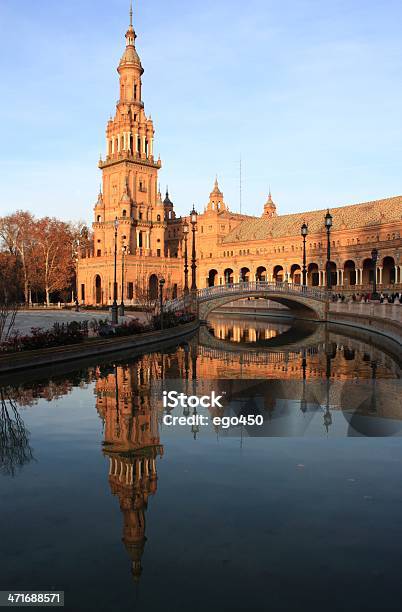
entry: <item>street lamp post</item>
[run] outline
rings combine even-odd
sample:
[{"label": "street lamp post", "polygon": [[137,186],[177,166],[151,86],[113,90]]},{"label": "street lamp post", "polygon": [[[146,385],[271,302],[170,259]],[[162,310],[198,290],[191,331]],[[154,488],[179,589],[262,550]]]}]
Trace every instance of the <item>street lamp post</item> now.
[{"label": "street lamp post", "polygon": [[332,287],[331,268],[331,250],[330,235],[332,224],[333,219],[328,209],[326,216],[325,217],[325,225],[327,232],[327,255],[326,272],[327,280],[326,284],[329,291]]},{"label": "street lamp post", "polygon": [[75,307],[75,311],[79,313],[79,299],[78,294],[79,296],[78,277],[78,262],[79,260],[78,255],[75,258],[75,301],[74,299]]},{"label": "street lamp post", "polygon": [[377,290],[377,263],[379,258],[379,254],[378,250],[375,248],[371,251],[371,255],[373,270],[373,292],[372,299],[378,299]]},{"label": "street lamp post", "polygon": [[163,310],[163,288],[165,283],[165,279],[161,278],[159,281],[159,289],[160,309],[160,325],[162,331],[164,329]]},{"label": "street lamp post", "polygon": [[127,253],[128,246],[124,245],[122,247],[122,271],[121,276],[122,280],[121,297],[120,311],[120,315],[123,316],[125,315],[124,292],[124,272],[125,256]]},{"label": "street lamp post", "polygon": [[195,210],[194,205],[192,210],[190,216],[192,228],[192,262],[191,267],[192,273],[192,277],[191,292],[197,292],[196,275],[196,239],[195,237],[197,229],[197,220],[198,214]]},{"label": "street lamp post", "polygon": [[119,224],[116,216],[114,223],[114,230],[115,228],[114,237],[115,242],[114,247],[114,279],[113,294],[112,317],[112,324],[118,324],[118,315],[117,292],[117,240],[118,226]]},{"label": "street lamp post", "polygon": [[302,279],[302,283],[304,287],[307,286],[307,277],[306,256],[306,238],[308,234],[308,227],[305,221],[301,227],[301,234],[303,238],[303,260]]},{"label": "street lamp post", "polygon": [[188,243],[189,225],[186,220],[183,225],[184,243],[184,296],[188,295],[189,291],[188,280]]}]

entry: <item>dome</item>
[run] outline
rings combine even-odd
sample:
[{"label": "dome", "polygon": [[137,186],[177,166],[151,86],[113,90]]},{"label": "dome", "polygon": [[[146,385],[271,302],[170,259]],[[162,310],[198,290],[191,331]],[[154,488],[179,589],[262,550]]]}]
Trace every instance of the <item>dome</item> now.
[{"label": "dome", "polygon": [[141,61],[137,52],[134,46],[127,46],[121,59],[120,62],[119,66],[131,65],[135,65],[138,66],[142,71],[142,68]]},{"label": "dome", "polygon": [[216,177],[213,190],[210,195],[211,199],[216,198],[216,197],[221,198],[223,197],[223,193],[220,191],[218,183],[218,179]]},{"label": "dome", "polygon": [[168,189],[166,191],[166,196],[164,202],[163,202],[165,206],[173,206],[173,204],[170,199]]}]

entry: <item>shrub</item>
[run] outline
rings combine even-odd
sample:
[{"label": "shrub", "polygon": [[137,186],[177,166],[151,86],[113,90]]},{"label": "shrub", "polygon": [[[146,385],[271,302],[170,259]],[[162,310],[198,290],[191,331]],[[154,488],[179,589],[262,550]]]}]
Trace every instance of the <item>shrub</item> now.
[{"label": "shrub", "polygon": [[42,349],[79,343],[83,341],[88,334],[88,321],[78,322],[73,322],[65,324],[55,323],[51,329],[47,330],[40,328],[31,328],[31,335],[22,335],[17,331],[5,342],[0,345],[0,351],[8,353],[25,351]]},{"label": "shrub", "polygon": [[115,335],[119,337],[122,336],[126,336],[133,335],[146,332],[151,330],[150,326],[141,323],[138,319],[134,319],[123,323],[115,328]]}]

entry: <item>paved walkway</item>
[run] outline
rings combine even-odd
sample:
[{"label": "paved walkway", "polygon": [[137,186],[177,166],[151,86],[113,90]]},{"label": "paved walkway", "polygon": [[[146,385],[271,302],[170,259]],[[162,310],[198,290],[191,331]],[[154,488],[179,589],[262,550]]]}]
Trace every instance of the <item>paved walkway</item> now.
[{"label": "paved walkway", "polygon": [[[32,327],[38,327],[44,329],[50,329],[54,323],[67,323],[73,321],[90,321],[94,319],[111,320],[111,313],[107,311],[102,312],[88,311],[82,311],[78,312],[63,310],[54,310],[34,311],[22,310],[17,313],[14,327],[14,331],[18,331],[22,334],[29,334]],[[119,317],[119,323],[123,320],[128,320],[137,318],[141,321],[145,321],[146,315],[141,312],[130,312],[125,318]]]}]

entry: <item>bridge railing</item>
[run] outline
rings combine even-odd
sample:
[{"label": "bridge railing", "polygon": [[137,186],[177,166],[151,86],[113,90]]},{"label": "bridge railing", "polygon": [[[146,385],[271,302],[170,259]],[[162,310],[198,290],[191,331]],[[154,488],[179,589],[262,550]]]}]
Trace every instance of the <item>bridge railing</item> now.
[{"label": "bridge railing", "polygon": [[[307,297],[321,301],[326,301],[328,298],[328,291],[315,287],[299,285],[286,282],[249,281],[251,282],[243,282],[220,285],[204,288],[197,291],[197,299],[199,303],[209,300],[221,295],[257,293],[261,292],[262,294],[268,292]],[[191,303],[191,296],[189,295],[184,298],[177,298],[166,303],[165,308],[169,311],[176,311],[181,310]]]},{"label": "bridge railing", "polygon": [[279,283],[263,281],[250,281],[223,285],[219,285],[198,290],[198,297],[199,301],[204,301],[218,295],[226,295],[232,293],[254,293],[258,292],[265,293],[268,291],[274,293],[284,293],[294,295],[301,295],[323,301],[327,300],[327,291],[319,288],[294,284],[286,282]]}]

